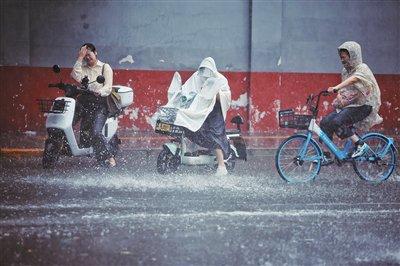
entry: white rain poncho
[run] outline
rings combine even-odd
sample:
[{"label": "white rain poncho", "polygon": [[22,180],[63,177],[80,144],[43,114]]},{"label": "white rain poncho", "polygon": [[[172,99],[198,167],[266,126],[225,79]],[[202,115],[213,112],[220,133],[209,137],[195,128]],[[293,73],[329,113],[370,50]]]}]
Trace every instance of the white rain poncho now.
[{"label": "white rain poncho", "polygon": [[162,117],[165,122],[184,127],[195,133],[200,128],[213,109],[218,97],[220,102],[223,118],[225,121],[227,112],[231,103],[231,94],[227,79],[217,71],[216,65],[212,57],[206,57],[201,63],[198,69],[183,85],[179,73],[175,72],[173,79],[168,90],[168,103],[164,106],[160,108],[152,118],[152,124],[154,129],[156,120]]},{"label": "white rain poncho", "polygon": [[359,95],[358,99],[352,104],[346,107],[368,105],[372,106],[372,110],[369,116],[354,125],[357,128],[364,130],[368,130],[373,126],[382,122],[384,120],[378,114],[381,103],[381,96],[380,89],[374,76],[370,69],[362,60],[361,46],[358,43],[351,41],[344,43],[338,47],[339,54],[342,49],[349,51],[350,58],[350,64],[347,68],[343,68],[341,76],[343,81],[352,76],[358,77],[358,81],[352,85],[342,89],[339,93],[346,97],[346,94],[350,95],[353,94],[358,93]]}]

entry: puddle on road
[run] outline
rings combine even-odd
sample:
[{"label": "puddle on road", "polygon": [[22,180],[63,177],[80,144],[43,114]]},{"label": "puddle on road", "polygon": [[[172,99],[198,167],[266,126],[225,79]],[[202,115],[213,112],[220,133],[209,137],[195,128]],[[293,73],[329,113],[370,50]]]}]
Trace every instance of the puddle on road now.
[{"label": "puddle on road", "polygon": [[[387,218],[389,222],[400,215],[400,209],[396,208],[384,209],[365,209],[353,208],[337,210],[333,209],[329,209],[329,206],[322,206],[318,209],[304,209],[305,206],[301,209],[266,210],[252,211],[207,211],[201,212],[197,211],[168,213],[134,212],[136,211],[125,209],[130,206],[125,206],[123,210],[118,210],[118,205],[101,206],[102,208],[93,210],[96,206],[91,205],[63,204],[47,204],[39,206],[0,206],[0,210],[5,211],[30,211],[34,210],[47,212],[57,210],[56,213],[47,214],[43,216],[5,218],[0,220],[0,232],[2,227],[15,226],[29,227],[30,226],[49,226],[53,225],[100,224],[105,222],[120,223],[166,222],[169,221],[172,225],[176,222],[203,222],[207,219],[216,219],[226,221],[234,219],[262,219],[273,218],[296,219],[309,217],[315,219],[321,219],[332,218],[336,221],[346,218],[358,219]],[[93,209],[84,213],[77,211],[84,208]]]},{"label": "puddle on road", "polygon": [[85,174],[80,176],[68,177],[61,177],[30,176],[20,179],[19,182],[30,183],[44,185],[59,186],[77,189],[82,188],[99,188],[110,189],[133,190],[145,191],[150,190],[184,190],[196,192],[216,189],[220,189],[234,191],[256,191],[261,189],[263,193],[273,188],[269,186],[265,187],[266,180],[258,177],[231,175],[220,177],[213,176],[212,174],[207,175],[191,174],[184,173],[180,174],[163,176],[163,175],[145,173],[140,176],[134,176],[127,174],[110,175],[106,174],[100,176],[93,174]]}]

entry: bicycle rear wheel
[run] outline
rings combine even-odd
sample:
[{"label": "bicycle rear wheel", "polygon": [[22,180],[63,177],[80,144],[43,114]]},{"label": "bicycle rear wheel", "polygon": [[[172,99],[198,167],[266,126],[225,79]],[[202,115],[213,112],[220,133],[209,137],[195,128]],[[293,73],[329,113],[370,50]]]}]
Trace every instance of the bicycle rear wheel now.
[{"label": "bicycle rear wheel", "polygon": [[[377,183],[381,182],[389,178],[395,168],[396,160],[396,154],[395,150],[393,146],[388,147],[389,143],[386,137],[377,134],[366,136],[363,140],[369,147],[365,154],[361,156],[354,159],[353,165],[354,169],[358,176],[362,179],[370,182]],[[385,154],[385,149],[387,151]]]},{"label": "bicycle rear wheel", "polygon": [[[303,135],[294,135],[282,142],[277,151],[275,158],[275,162],[278,173],[285,181],[293,183],[306,182],[315,178],[318,174],[321,168],[321,163],[322,153],[320,148],[316,142],[312,139],[307,143],[307,137]],[[305,150],[304,156],[299,155],[304,148]]]}]

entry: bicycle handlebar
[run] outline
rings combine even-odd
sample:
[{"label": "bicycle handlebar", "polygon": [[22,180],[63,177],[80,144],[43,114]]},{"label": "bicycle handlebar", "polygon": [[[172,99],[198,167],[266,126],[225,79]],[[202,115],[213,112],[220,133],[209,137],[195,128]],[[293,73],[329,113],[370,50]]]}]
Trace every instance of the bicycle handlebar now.
[{"label": "bicycle handlebar", "polygon": [[[337,90],[332,91],[334,92],[330,92],[327,90],[322,90],[316,95],[311,94],[307,97],[307,101],[306,103],[309,107],[310,110],[316,118],[317,114],[318,116],[318,108],[321,95],[322,96],[328,96],[332,94],[332,93],[336,93],[339,91]],[[313,103],[315,99],[317,99],[315,105],[313,105]]]},{"label": "bicycle handlebar", "polygon": [[308,99],[313,99],[317,98],[319,99],[321,95],[324,96],[328,96],[332,94],[332,93],[336,93],[339,91],[337,90],[332,91],[334,92],[330,92],[327,90],[323,90],[321,91],[316,95],[310,94],[308,97]]}]

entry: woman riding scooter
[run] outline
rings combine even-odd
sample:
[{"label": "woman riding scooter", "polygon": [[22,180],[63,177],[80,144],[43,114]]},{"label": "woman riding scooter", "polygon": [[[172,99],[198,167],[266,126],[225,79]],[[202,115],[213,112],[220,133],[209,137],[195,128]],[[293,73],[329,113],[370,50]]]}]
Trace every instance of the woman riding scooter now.
[{"label": "woman riding scooter", "polygon": [[[72,78],[80,83],[83,78],[87,77],[89,82],[88,89],[94,94],[83,94],[78,97],[78,108],[76,112],[76,121],[81,118],[81,132],[88,132],[81,134],[81,145],[88,146],[93,145],[97,160],[102,165],[108,167],[116,167],[116,162],[110,151],[110,148],[105,137],[102,133],[102,129],[108,117],[107,96],[111,94],[113,79],[113,72],[110,66],[98,60],[95,46],[91,43],[85,43],[81,48],[78,54],[78,57],[71,73]],[[100,84],[96,82],[90,83],[96,80],[98,75],[103,75],[105,80],[104,84]]]},{"label": "woman riding scooter", "polygon": [[[225,123],[226,115],[231,103],[231,94],[227,79],[217,71],[216,65],[212,57],[207,57],[201,63],[197,71],[182,85],[180,77],[178,73],[176,73],[168,91],[168,96],[169,100],[165,108],[170,108],[171,123],[185,129],[185,137],[202,147],[212,150],[215,150],[218,167],[216,173],[217,177],[228,173],[225,164],[224,158],[227,159],[230,154],[230,146],[225,129]],[[154,122],[158,119],[157,113],[153,118]]]}]

